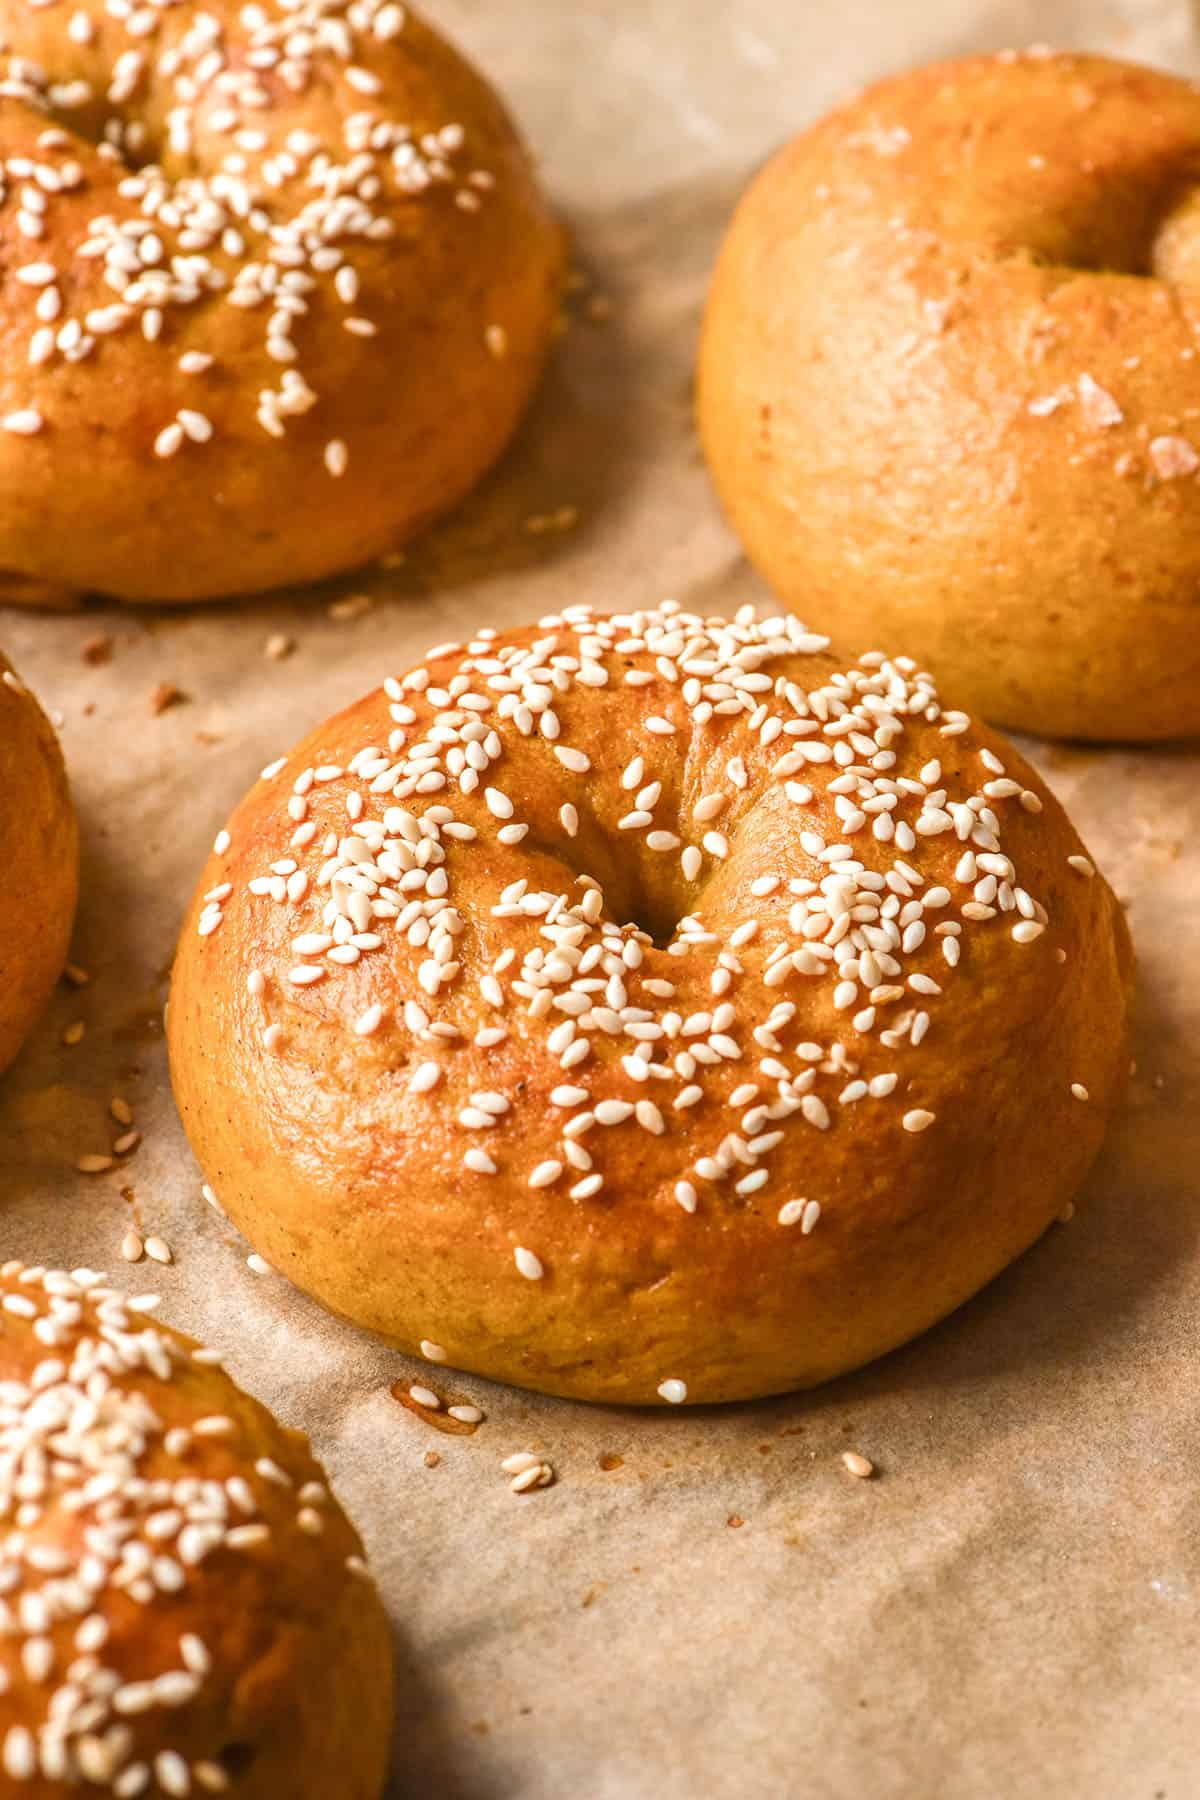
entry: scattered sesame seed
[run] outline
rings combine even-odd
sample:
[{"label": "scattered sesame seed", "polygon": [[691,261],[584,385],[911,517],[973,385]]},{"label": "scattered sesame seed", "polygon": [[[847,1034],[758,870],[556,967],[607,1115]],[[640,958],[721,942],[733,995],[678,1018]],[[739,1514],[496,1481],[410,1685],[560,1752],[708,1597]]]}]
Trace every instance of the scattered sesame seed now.
[{"label": "scattered sesame seed", "polygon": [[845,1468],[852,1476],[862,1480],[870,1479],[875,1473],[874,1465],[871,1461],[857,1452],[848,1450],[843,1452],[841,1460]]},{"label": "scattered sesame seed", "polygon": [[547,1484],[543,1477],[551,1471],[549,1465],[538,1462],[514,1476],[510,1483],[510,1490],[515,1494],[521,1494]]}]

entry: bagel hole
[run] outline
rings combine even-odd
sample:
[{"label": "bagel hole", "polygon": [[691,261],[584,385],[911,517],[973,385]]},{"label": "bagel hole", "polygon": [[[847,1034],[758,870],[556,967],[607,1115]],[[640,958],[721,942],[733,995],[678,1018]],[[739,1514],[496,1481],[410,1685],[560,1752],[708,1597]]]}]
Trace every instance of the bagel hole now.
[{"label": "bagel hole", "polygon": [[624,922],[633,925],[651,939],[656,949],[664,950],[676,936],[680,919],[693,909],[690,904],[677,904],[677,898],[673,893],[656,896],[643,892],[636,896],[636,904]]},{"label": "bagel hole", "polygon": [[257,1759],[259,1747],[247,1742],[235,1742],[225,1746],[220,1752],[219,1760],[226,1773],[235,1778],[247,1773]]},{"label": "bagel hole", "polygon": [[[659,951],[666,948],[675,938],[680,920],[698,908],[700,887],[686,882],[675,858],[653,855],[652,881],[628,842],[613,840],[601,832],[591,837],[584,855],[577,860],[578,846],[565,851],[561,844],[537,846],[569,873],[566,885],[575,896],[580,895],[579,881],[582,875],[598,882],[604,899],[604,916],[619,926],[632,926],[645,935]],[[624,840],[628,834],[617,833],[617,840]],[[554,889],[553,878],[545,884]]]},{"label": "bagel hole", "polygon": [[1200,263],[1200,166],[1178,169],[1150,184],[1146,180],[1110,181],[1104,185],[1102,207],[1089,203],[1071,215],[1045,215],[1031,226],[1027,242],[1011,251],[1014,259],[1079,273],[1157,279],[1170,283],[1193,282]]},{"label": "bagel hole", "polygon": [[197,171],[190,157],[173,152],[164,136],[160,121],[136,98],[123,103],[111,102],[103,88],[97,88],[84,104],[66,107],[49,103],[36,109],[39,120],[66,133],[81,145],[116,152],[119,159],[111,165],[118,175],[133,173],[151,165],[162,169],[168,181]]}]

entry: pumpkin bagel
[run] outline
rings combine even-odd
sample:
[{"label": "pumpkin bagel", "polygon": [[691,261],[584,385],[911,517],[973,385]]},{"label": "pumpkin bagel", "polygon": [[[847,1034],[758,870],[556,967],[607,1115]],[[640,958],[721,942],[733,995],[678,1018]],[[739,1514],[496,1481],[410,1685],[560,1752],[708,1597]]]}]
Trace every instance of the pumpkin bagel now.
[{"label": "pumpkin bagel", "polygon": [[703,618],[669,604],[609,618],[576,606],[531,627],[439,646],[269,766],[217,840],[178,949],[168,1020],[174,1089],[196,1154],[226,1213],[279,1270],[341,1314],[434,1361],[580,1399],[656,1404],[728,1400],[813,1384],[883,1353],[961,1303],[1048,1227],[1083,1179],[1125,1082],[1131,956],[1123,917],[1058,804],[1010,744],[941,702],[932,680],[907,658],[846,657],[791,618]]},{"label": "pumpkin bagel", "polygon": [[720,497],[753,562],[784,600],[852,645],[902,642],[956,695],[994,721],[1051,736],[1149,741],[1200,731],[1200,92],[1185,80],[1101,57],[1026,51],[936,65],[875,84],[803,133],[771,159],[738,206],[712,281],[699,364],[699,425]]},{"label": "pumpkin bagel", "polygon": [[63,1800],[84,1792],[117,1800],[197,1800],[218,1794],[246,1800],[379,1800],[391,1734],[392,1652],[387,1618],[363,1561],[363,1547],[301,1433],[286,1428],[232,1382],[215,1354],[150,1318],[158,1297],[125,1295],[87,1268],[65,1272],[8,1261],[0,1265],[0,1517],[4,1631],[0,1636],[0,1788],[14,1800]]},{"label": "pumpkin bagel", "polygon": [[0,866],[11,873],[0,899],[0,1073],[11,1063],[48,999],[66,961],[78,894],[78,830],[59,744],[48,718],[4,656],[0,654],[0,823]]},{"label": "pumpkin bagel", "polygon": [[456,503],[496,459],[522,413],[544,361],[557,311],[564,247],[507,113],[485,81],[409,8],[386,0],[273,0],[120,8],[95,0],[59,7],[0,3],[0,597],[46,603],[95,589],[130,600],[186,600],[310,582],[372,559]]}]

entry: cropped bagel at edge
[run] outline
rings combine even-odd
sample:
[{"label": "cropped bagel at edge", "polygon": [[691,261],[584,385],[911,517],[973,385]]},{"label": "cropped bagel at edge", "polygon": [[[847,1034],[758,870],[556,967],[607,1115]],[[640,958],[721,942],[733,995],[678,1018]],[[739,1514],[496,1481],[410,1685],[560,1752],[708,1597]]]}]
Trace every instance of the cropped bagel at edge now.
[{"label": "cropped bagel at edge", "polygon": [[1159,740],[1200,731],[1200,91],[1184,80],[1100,57],[1027,51],[942,64],[887,79],[847,102],[775,154],[741,201],[717,263],[699,361],[699,423],[720,499],[754,563],[787,602],[852,647],[893,640],[910,648],[951,691],[995,721],[1057,737]]},{"label": "cropped bagel at edge", "polygon": [[670,604],[609,618],[575,606],[532,627],[441,645],[270,765],[217,839],[179,947],[168,1014],[172,1077],[187,1132],[220,1204],[274,1266],[337,1311],[430,1359],[581,1399],[649,1403],[728,1400],[815,1383],[883,1353],[960,1304],[1045,1230],[1083,1180],[1125,1084],[1131,956],[1124,918],[1056,800],[1009,743],[941,702],[932,680],[907,658],[845,657],[791,618],[702,618]]},{"label": "cropped bagel at edge", "polygon": [[525,151],[494,91],[445,41],[395,0],[302,0],[114,8],[95,0],[55,8],[1,0],[0,26],[0,598],[52,602],[92,588],[133,600],[187,600],[312,581],[372,559],[457,502],[501,453],[531,395],[553,332],[562,274],[563,239],[538,190]]},{"label": "cropped bagel at edge", "polygon": [[216,1354],[151,1318],[156,1296],[127,1296],[87,1269],[64,1272],[5,1260],[0,1269],[0,1784],[8,1800],[61,1800],[86,1793],[121,1800],[197,1800],[213,1794],[255,1800],[379,1800],[391,1732],[392,1650],[386,1614],[363,1561],[363,1547],[301,1433],[287,1428],[233,1383]]},{"label": "cropped bagel at edge", "polygon": [[0,1073],[11,1063],[48,999],[66,961],[78,894],[78,831],[59,744],[50,723],[30,691],[0,653],[0,866],[10,873],[0,893]]}]

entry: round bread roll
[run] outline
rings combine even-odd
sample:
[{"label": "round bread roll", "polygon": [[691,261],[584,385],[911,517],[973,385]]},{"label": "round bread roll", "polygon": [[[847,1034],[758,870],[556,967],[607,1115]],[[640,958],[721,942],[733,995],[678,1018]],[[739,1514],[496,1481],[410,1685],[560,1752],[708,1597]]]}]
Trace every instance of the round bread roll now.
[{"label": "round bread roll", "polygon": [[667,605],[614,618],[574,607],[531,628],[440,646],[270,765],[217,841],[178,951],[168,1023],[174,1087],[197,1156],[230,1216],[274,1265],[338,1312],[431,1359],[554,1393],[621,1403],[724,1401],[817,1383],[901,1343],[963,1301],[1044,1231],[1082,1181],[1125,1082],[1131,955],[1123,917],[1056,801],[1011,745],[940,703],[933,682],[908,659],[845,658],[791,618],[701,618]]},{"label": "round bread roll", "polygon": [[127,1299],[86,1269],[64,1274],[8,1262],[0,1270],[0,1763],[4,1793],[39,1800],[96,1791],[125,1800],[228,1794],[251,1800],[377,1800],[385,1777],[391,1717],[391,1642],[386,1616],[363,1563],[361,1542],[328,1488],[302,1434],[286,1429],[226,1376],[213,1353],[148,1318],[156,1299]]},{"label": "round bread roll", "polygon": [[115,8],[99,0],[42,8],[22,3],[0,6],[6,185],[0,227],[5,267],[0,392],[0,595],[44,602],[94,588],[130,600],[187,600],[316,580],[376,557],[460,500],[498,456],[527,404],[551,341],[563,270],[563,238],[535,184],[526,152],[496,94],[447,43],[397,0],[311,0]]},{"label": "round bread roll", "polygon": [[78,835],[60,748],[48,719],[5,658],[0,654],[0,853],[0,866],[10,873],[0,897],[0,1072],[11,1063],[45,1004],[66,960],[78,893]]},{"label": "round bread roll", "polygon": [[954,693],[995,721],[1053,736],[1156,740],[1200,731],[1200,637],[1194,619],[1200,572],[1200,204],[1200,91],[1182,80],[1099,57],[1028,52],[945,63],[881,82],[834,112],[775,155],[741,202],[720,256],[708,305],[699,364],[699,428],[721,499],[752,560],[780,596],[857,647],[885,638],[905,644]]}]

